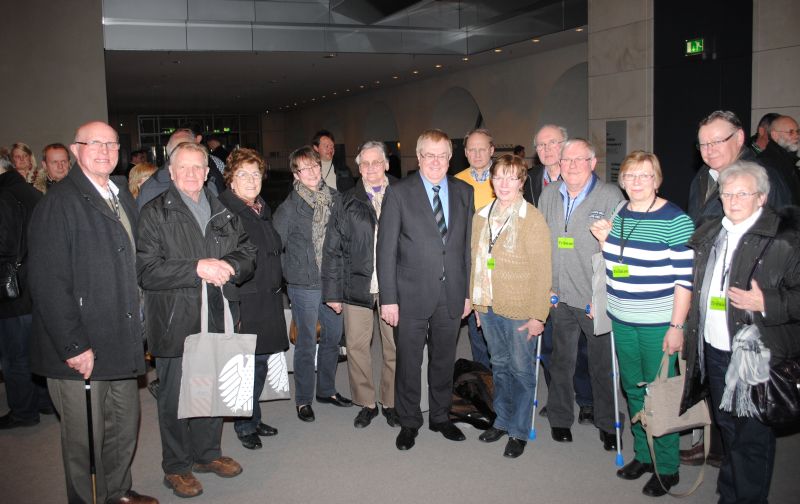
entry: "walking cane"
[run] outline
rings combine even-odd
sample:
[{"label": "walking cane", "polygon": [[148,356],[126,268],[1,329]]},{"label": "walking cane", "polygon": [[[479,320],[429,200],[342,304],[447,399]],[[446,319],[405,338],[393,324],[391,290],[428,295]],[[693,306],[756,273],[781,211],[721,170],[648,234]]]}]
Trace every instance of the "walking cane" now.
[{"label": "walking cane", "polygon": [[611,339],[612,369],[612,378],[614,393],[614,410],[615,420],[614,424],[615,428],[617,453],[616,454],[616,465],[621,468],[624,464],[623,456],[621,452],[621,427],[618,398],[619,373],[618,366],[617,355],[616,357],[614,334],[612,330],[609,335]]},{"label": "walking cane", "polygon": [[85,379],[86,409],[87,414],[88,436],[89,459],[92,490],[92,504],[97,504],[96,477],[96,468],[94,446],[93,421],[91,399],[91,383],[89,379]]},{"label": "walking cane", "polygon": [[[535,382],[533,402],[533,408],[531,422],[531,428],[528,439],[532,441],[536,439],[535,423],[537,414],[538,404],[539,373],[541,362],[541,347],[544,332],[538,336],[536,353],[535,376]],[[557,295],[552,295],[550,299],[551,305],[555,305],[558,303],[559,299]]]}]

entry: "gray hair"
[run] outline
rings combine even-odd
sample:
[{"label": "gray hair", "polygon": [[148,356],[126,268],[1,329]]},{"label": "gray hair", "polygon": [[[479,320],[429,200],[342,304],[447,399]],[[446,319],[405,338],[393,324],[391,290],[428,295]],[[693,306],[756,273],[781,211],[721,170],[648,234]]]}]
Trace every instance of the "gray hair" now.
[{"label": "gray hair", "polygon": [[469,138],[469,137],[475,134],[481,134],[487,137],[489,141],[490,146],[495,147],[493,136],[487,128],[476,128],[469,131],[465,134],[464,141],[465,148]]},{"label": "gray hair", "polygon": [[576,137],[572,139],[566,140],[562,146],[561,152],[561,156],[563,156],[563,152],[569,147],[573,145],[582,145],[588,149],[590,153],[590,157],[594,158],[596,154],[595,148],[592,143],[588,140],[581,138]]},{"label": "gray hair", "polygon": [[0,173],[4,173],[8,171],[11,171],[15,168],[10,158],[8,151],[3,148],[3,152],[0,152]]},{"label": "gray hair", "polygon": [[733,163],[719,174],[718,186],[722,188],[726,183],[732,179],[747,176],[752,177],[756,183],[756,191],[764,195],[768,195],[770,188],[770,182],[765,168],[758,164],[753,162],[739,160]]},{"label": "gray hair", "polygon": [[719,119],[727,122],[737,129],[744,129],[741,121],[735,113],[731,111],[721,110],[716,110],[700,121],[698,128],[705,126],[714,121]]},{"label": "gray hair", "polygon": [[205,146],[201,144],[197,144],[192,141],[180,142],[176,147],[175,147],[170,156],[170,167],[177,157],[178,152],[181,151],[197,152],[202,154],[204,158],[205,164],[208,167],[209,155],[208,151]]},{"label": "gray hair", "polygon": [[[172,134],[169,139],[166,147],[166,151],[167,157],[171,157],[173,153],[176,149],[178,145],[186,142],[190,142],[194,143],[196,136],[191,130],[185,129],[179,129]],[[189,140],[185,137],[190,137],[190,140]]]},{"label": "gray hair", "polygon": [[543,124],[538,130],[533,139],[535,148],[537,141],[538,134],[544,129],[547,128],[557,129],[562,137],[563,141],[569,140],[568,132],[566,128],[562,126],[554,124]]},{"label": "gray hair", "polygon": [[362,144],[359,148],[359,152],[355,159],[357,165],[360,165],[361,157],[362,153],[367,150],[372,149],[378,149],[381,151],[385,163],[388,163],[388,158],[385,145],[383,142],[372,140],[368,140]]}]

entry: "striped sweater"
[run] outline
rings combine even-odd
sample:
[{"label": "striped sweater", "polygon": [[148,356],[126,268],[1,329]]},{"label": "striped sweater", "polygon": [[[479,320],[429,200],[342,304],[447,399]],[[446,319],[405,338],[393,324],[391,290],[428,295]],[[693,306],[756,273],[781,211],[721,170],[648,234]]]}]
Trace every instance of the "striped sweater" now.
[{"label": "striped sweater", "polygon": [[672,315],[674,291],[677,284],[691,291],[693,251],[685,246],[694,231],[693,221],[678,207],[668,201],[662,208],[648,213],[630,211],[626,206],[614,217],[612,229],[603,247],[603,254],[606,264],[608,303],[608,314],[613,320],[634,326],[652,326],[669,324]]}]

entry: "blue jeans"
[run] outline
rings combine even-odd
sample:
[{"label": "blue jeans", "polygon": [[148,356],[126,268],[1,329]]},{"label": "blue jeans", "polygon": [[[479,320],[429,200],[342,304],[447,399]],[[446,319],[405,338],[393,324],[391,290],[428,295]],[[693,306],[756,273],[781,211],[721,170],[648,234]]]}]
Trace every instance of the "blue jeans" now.
[{"label": "blue jeans", "polygon": [[13,417],[22,420],[39,420],[39,408],[48,407],[50,402],[46,387],[35,382],[31,372],[29,361],[30,357],[29,349],[31,334],[32,315],[28,314],[10,318],[0,319],[0,355],[6,389],[8,406]]},{"label": "blue jeans", "polygon": [[343,328],[342,317],[321,301],[321,289],[304,289],[288,285],[287,292],[290,300],[293,319],[297,327],[297,338],[294,353],[295,401],[298,406],[311,404],[314,397],[314,359],[316,344],[316,325],[318,321],[321,327],[317,363],[316,394],[322,397],[333,397],[336,393],[335,378],[338,361],[338,344],[341,339]]},{"label": "blue jeans", "polygon": [[528,332],[517,330],[528,321],[511,319],[495,314],[490,306],[488,312],[480,314],[481,324],[490,351],[495,395],[493,403],[497,417],[494,423],[495,428],[507,431],[509,436],[523,440],[528,440],[532,419],[534,390],[536,381],[535,371],[536,338],[527,339]]},{"label": "blue jeans", "polygon": [[238,418],[234,423],[234,427],[235,431],[239,437],[256,433],[256,429],[262,418],[260,404],[258,400],[263,390],[268,372],[268,361],[271,354],[255,354],[255,367],[253,397],[253,415],[249,418]]},{"label": "blue jeans", "polygon": [[487,345],[482,332],[482,329],[477,326],[474,312],[467,317],[468,332],[473,359],[474,362],[478,362],[488,369],[490,369],[490,360]]},{"label": "blue jeans", "polygon": [[738,417],[719,409],[725,385],[725,377],[732,353],[717,349],[705,343],[705,362],[711,397],[711,409],[722,436],[724,457],[719,473],[717,484],[720,504],[747,503],[767,503],[774,464],[776,441],[773,429],[754,418],[746,417]]}]

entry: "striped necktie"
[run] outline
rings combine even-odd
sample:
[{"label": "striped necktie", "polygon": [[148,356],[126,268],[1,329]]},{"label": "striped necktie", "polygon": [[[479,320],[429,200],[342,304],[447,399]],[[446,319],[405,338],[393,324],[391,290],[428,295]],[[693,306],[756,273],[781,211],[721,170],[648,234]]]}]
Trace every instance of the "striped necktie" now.
[{"label": "striped necktie", "polygon": [[434,192],[433,203],[433,208],[435,220],[443,241],[444,243],[447,233],[447,226],[445,220],[443,209],[439,195],[440,187],[439,185],[434,185],[432,188]]}]

